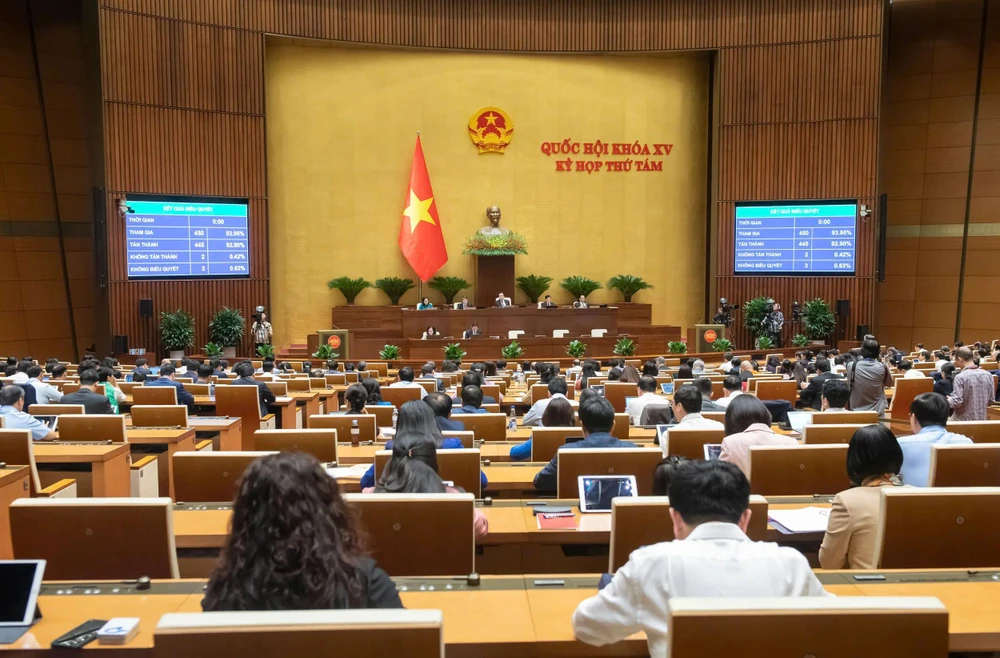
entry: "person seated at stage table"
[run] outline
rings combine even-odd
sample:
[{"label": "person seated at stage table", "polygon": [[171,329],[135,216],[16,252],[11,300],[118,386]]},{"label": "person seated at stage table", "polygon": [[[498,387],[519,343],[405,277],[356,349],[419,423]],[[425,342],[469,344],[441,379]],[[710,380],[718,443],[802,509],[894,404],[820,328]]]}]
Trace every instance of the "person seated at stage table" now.
[{"label": "person seated at stage table", "polygon": [[636,397],[628,402],[627,409],[630,419],[631,425],[635,426],[639,425],[643,411],[648,405],[667,404],[667,398],[656,395],[658,385],[655,378],[647,375],[640,377],[636,385]]},{"label": "person seated at stage table", "polygon": [[348,408],[345,415],[359,415],[366,414],[365,407],[368,400],[368,394],[366,388],[360,384],[351,384],[345,392],[345,403]]},{"label": "person seated at stage table", "polygon": [[719,460],[735,463],[749,478],[750,472],[750,446],[772,445],[779,446],[797,446],[798,442],[795,438],[775,433],[771,428],[772,419],[769,411],[762,401],[751,395],[742,395],[730,403],[726,410],[725,425],[726,436],[723,440]]},{"label": "person seated at stage table", "polygon": [[404,366],[398,370],[398,381],[390,384],[388,388],[419,388],[421,391],[421,399],[427,395],[426,389],[421,384],[414,382],[414,372],[411,366]]},{"label": "person seated at stage table", "polygon": [[433,309],[434,306],[427,297],[423,297],[416,307],[416,310],[426,310]]},{"label": "person seated at stage table", "polygon": [[55,432],[51,430],[43,423],[31,415],[23,411],[25,392],[21,386],[14,384],[7,384],[0,389],[0,417],[3,421],[4,429],[17,429],[30,430],[33,441],[42,441],[55,440],[57,437]]},{"label": "person seated at stage table", "polygon": [[434,326],[428,326],[426,330],[423,333],[421,339],[426,340],[430,338],[440,338],[441,334]]},{"label": "person seated at stage table", "polygon": [[749,507],[750,485],[743,473],[732,464],[716,461],[688,460],[674,466],[668,492],[675,540],[642,547],[630,554],[628,562],[617,570],[609,585],[579,605],[571,618],[577,640],[597,646],[616,643],[639,631],[645,631],[650,656],[664,656],[667,652],[668,605],[671,597],[766,597],[829,596],[801,552],[769,542],[754,542],[747,537],[746,531],[751,515]]},{"label": "person seated at stage table", "polygon": [[543,301],[540,305],[541,308],[555,308],[558,306],[552,300],[551,295],[545,294]]},{"label": "person seated at stage table", "polygon": [[464,339],[469,339],[475,337],[482,336],[482,332],[478,324],[479,323],[473,323],[470,329],[464,331],[462,337]]},{"label": "person seated at stage table", "polygon": [[[579,414],[583,430],[584,440],[561,446],[558,450],[600,448],[637,448],[636,444],[613,437],[610,433],[614,423],[614,408],[608,400],[602,397],[590,397],[580,402]],[[558,453],[535,477],[533,483],[536,490],[554,493],[557,489]]]},{"label": "person seated at stage table", "polygon": [[889,428],[881,425],[870,425],[858,428],[848,444],[847,471],[852,487],[837,494],[833,501],[827,529],[819,553],[820,564],[825,569],[875,569],[878,565],[874,554],[879,517],[881,488],[903,485],[898,476],[904,460],[903,452],[898,441]]},{"label": "person seated at stage table", "polygon": [[367,404],[369,406],[375,405],[384,406],[392,406],[392,402],[384,401],[381,396],[381,386],[377,379],[371,378],[364,378],[360,382],[365,388],[368,395]]},{"label": "person seated at stage table", "polygon": [[572,308],[577,309],[584,309],[589,308],[589,304],[586,301],[586,296],[581,294],[577,300],[573,302]]},{"label": "person seated at stage table", "polygon": [[[524,415],[522,421],[522,426],[527,427],[539,426],[542,418],[547,407],[553,399],[567,399],[568,387],[565,379],[561,377],[556,377],[549,381],[548,386],[548,397],[535,401],[531,407]],[[513,458],[520,446],[516,446],[510,451]],[[530,448],[528,453],[530,456]]]},{"label": "person seated at stage table", "polygon": [[909,422],[913,435],[897,438],[904,458],[900,474],[903,483],[918,487],[928,487],[931,450],[932,445],[960,445],[973,443],[972,438],[946,431],[949,411],[947,398],[939,394],[931,392],[917,395],[910,405]]},{"label": "person seated at stage table", "polygon": [[472,307],[469,302],[467,297],[463,296],[461,301],[455,305],[455,309],[460,310],[467,310]]},{"label": "person seated at stage table", "polygon": [[461,422],[451,419],[453,408],[452,399],[447,395],[440,392],[434,392],[429,394],[424,398],[424,402],[430,406],[435,416],[435,421],[440,431],[464,431],[465,427]]},{"label": "person seated at stage table", "polygon": [[[461,389],[471,385],[473,386],[482,387],[484,380],[483,375],[474,370],[470,370],[463,375],[461,383]],[[497,404],[502,403],[502,395],[499,401],[492,396],[483,394],[482,404]],[[452,402],[458,406],[463,404],[461,397],[455,397]]]},{"label": "person seated at stage table", "polygon": [[253,364],[249,361],[244,361],[234,366],[234,373],[238,376],[233,381],[231,385],[235,385],[256,386],[258,390],[259,406],[260,413],[262,418],[267,414],[267,405],[276,403],[276,397],[265,382],[254,379]]},{"label": "person seated at stage table", "polygon": [[475,385],[463,386],[461,393],[462,403],[461,408],[453,411],[456,414],[484,414],[488,412],[482,406],[483,392],[481,387]]},{"label": "person seated at stage table", "polygon": [[497,297],[495,299],[495,307],[501,307],[499,308],[507,307],[511,306],[512,302],[510,298],[505,297],[504,292],[499,292]]},{"label": "person seated at stage table", "polygon": [[824,384],[833,379],[839,379],[839,376],[832,373],[829,360],[823,357],[819,357],[816,361],[816,367],[817,375],[808,382],[800,392],[799,397],[802,408],[811,408],[818,409],[821,405],[821,397]]},{"label": "person seated at stage table", "polygon": [[725,410],[736,397],[743,394],[742,387],[742,383],[737,376],[729,375],[723,381],[723,396],[716,401],[715,404]]},{"label": "person seated at stage table", "polygon": [[373,608],[403,608],[395,584],[367,553],[356,515],[351,512],[334,478],[329,477],[315,457],[301,452],[280,452],[252,461],[240,479],[234,503],[230,530],[219,563],[209,579],[201,605],[204,611],[244,611]]},{"label": "person seated at stage table", "polygon": [[847,381],[842,379],[829,379],[823,384],[821,410],[823,412],[842,412],[847,411],[846,407],[850,398],[850,390]]}]

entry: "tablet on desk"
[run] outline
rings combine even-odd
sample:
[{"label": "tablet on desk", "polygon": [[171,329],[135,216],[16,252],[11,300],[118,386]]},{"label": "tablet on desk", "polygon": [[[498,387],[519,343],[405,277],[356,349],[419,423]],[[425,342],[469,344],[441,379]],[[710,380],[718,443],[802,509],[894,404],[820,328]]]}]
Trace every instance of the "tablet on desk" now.
[{"label": "tablet on desk", "polygon": [[599,395],[603,397],[605,394],[605,389],[604,385],[594,385],[592,386],[588,386],[588,388],[595,391]]},{"label": "tablet on desk", "polygon": [[674,387],[673,381],[668,383],[661,383],[661,388],[662,392],[666,395],[672,395]]},{"label": "tablet on desk", "polygon": [[704,460],[717,460],[720,458],[722,446],[721,444],[706,444],[703,446],[704,450]]},{"label": "tablet on desk", "polygon": [[56,432],[58,424],[59,416],[55,415],[38,415],[33,417],[42,423],[49,429]]},{"label": "tablet on desk", "polygon": [[595,476],[578,476],[579,504],[581,513],[611,512],[612,499],[618,497],[638,497],[636,480],[635,476],[607,475]]},{"label": "tablet on desk", "polygon": [[46,563],[44,560],[12,560],[8,561],[0,561],[0,583],[3,583],[3,593],[0,597],[0,644],[9,644],[15,641],[25,632],[37,618],[37,602]]}]

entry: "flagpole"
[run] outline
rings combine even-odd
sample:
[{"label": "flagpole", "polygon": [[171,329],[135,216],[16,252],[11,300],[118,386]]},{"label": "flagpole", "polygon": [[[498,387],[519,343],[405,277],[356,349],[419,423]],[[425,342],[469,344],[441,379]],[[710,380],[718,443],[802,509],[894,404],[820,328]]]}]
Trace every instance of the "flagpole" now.
[{"label": "flagpole", "polygon": [[[423,296],[423,281],[418,275],[418,294],[419,300],[422,304]],[[421,131],[418,129],[416,132],[418,140]]]}]

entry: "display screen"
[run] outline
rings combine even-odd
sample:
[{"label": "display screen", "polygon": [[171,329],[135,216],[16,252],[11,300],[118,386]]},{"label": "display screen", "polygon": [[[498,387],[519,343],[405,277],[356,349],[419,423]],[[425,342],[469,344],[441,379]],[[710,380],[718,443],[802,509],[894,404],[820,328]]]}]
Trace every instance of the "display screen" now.
[{"label": "display screen", "polygon": [[129,211],[125,215],[128,279],[159,278],[201,278],[250,277],[248,209],[247,202],[179,199],[163,198],[155,200],[128,200]]},{"label": "display screen", "polygon": [[849,202],[737,204],[735,212],[735,274],[855,274],[857,216],[858,206],[856,201]]},{"label": "display screen", "polygon": [[13,561],[9,562],[0,562],[0,583],[3,583],[3,594],[0,598],[0,623],[7,624],[30,622],[34,615],[34,609],[29,610],[29,604],[38,569],[42,568],[38,561]]},{"label": "display screen", "polygon": [[635,488],[634,478],[630,476],[612,477],[584,477],[581,485],[582,505],[588,511],[611,511],[612,500],[617,497],[633,497],[637,495]]}]

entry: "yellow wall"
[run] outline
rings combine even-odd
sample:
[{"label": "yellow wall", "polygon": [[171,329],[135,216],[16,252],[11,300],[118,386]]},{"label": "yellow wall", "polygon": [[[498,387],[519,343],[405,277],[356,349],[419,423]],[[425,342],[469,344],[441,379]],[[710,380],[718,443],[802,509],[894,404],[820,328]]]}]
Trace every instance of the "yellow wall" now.
[{"label": "yellow wall", "polygon": [[[527,236],[529,255],[516,257],[516,275],[537,274],[555,278],[551,293],[557,302],[568,303],[571,296],[557,284],[564,276],[582,274],[603,282],[619,272],[640,275],[656,287],[635,297],[654,305],[653,322],[688,327],[701,319],[704,296],[708,65],[704,56],[541,56],[269,44],[267,51],[267,121],[272,312],[276,345],[303,340],[306,335],[330,324],[330,307],[344,302],[339,292],[326,290],[325,281],[340,275],[363,276],[371,281],[384,276],[416,277],[396,247],[416,131],[420,131],[450,259],[439,274],[461,276],[474,283],[474,258],[461,253],[466,238],[486,223],[484,208],[495,203],[504,211],[502,225]],[[540,143],[568,138],[583,141],[674,143],[662,173],[556,173],[554,158],[541,153]],[[479,154],[466,133],[470,114],[491,104],[510,114],[516,131],[505,155]],[[387,304],[382,292],[368,289],[356,301],[360,304]],[[589,298],[595,303],[620,300],[618,291],[599,290]],[[402,298],[404,304],[417,302],[416,289]],[[425,292],[436,304],[442,297],[425,287]]]}]

